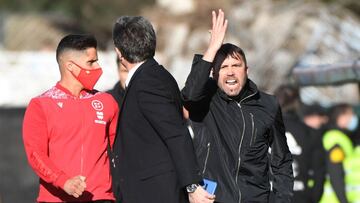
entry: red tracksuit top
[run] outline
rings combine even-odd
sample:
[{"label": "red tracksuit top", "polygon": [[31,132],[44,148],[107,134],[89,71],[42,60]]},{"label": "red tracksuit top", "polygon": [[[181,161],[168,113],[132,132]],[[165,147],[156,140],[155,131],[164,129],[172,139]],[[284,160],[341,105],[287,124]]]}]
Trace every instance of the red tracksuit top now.
[{"label": "red tracksuit top", "polygon": [[[29,163],[33,169],[40,178],[40,186],[39,195],[37,201],[55,202],[72,201],[87,201],[104,199],[109,200],[114,200],[111,183],[110,165],[107,152],[108,138],[109,137],[111,147],[115,137],[118,114],[118,106],[116,102],[110,94],[99,92],[92,94],[83,90],[78,98],[74,96],[57,82],[56,86],[47,91],[41,95],[32,99],[27,107],[23,123],[23,138],[25,149]],[[84,193],[78,198],[67,195],[63,189],[66,180],[78,175],[86,176],[86,188]]]}]

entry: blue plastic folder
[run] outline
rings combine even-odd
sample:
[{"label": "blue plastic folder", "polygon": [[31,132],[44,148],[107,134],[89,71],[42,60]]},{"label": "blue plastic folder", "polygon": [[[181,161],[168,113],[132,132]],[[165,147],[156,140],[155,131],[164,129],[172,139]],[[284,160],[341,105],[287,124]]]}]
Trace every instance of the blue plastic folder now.
[{"label": "blue plastic folder", "polygon": [[203,181],[204,184],[203,187],[208,193],[213,194],[214,194],[217,186],[217,183],[211,180],[204,178]]}]

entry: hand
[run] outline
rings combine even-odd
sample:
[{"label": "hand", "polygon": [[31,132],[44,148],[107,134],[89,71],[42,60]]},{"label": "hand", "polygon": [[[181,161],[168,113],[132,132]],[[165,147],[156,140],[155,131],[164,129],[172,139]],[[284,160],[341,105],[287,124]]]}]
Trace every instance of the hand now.
[{"label": "hand", "polygon": [[192,193],[188,193],[190,203],[210,203],[214,202],[215,198],[215,195],[212,195],[210,194],[200,186],[196,188],[196,190]]},{"label": "hand", "polygon": [[68,194],[75,197],[76,198],[80,197],[85,190],[86,186],[85,179],[87,179],[83,176],[79,176],[81,175],[77,176],[76,176],[67,180],[64,185],[64,191]]},{"label": "hand", "polygon": [[224,13],[220,8],[217,16],[215,11],[212,11],[212,28],[210,31],[211,36],[208,48],[203,57],[203,59],[207,61],[212,62],[216,54],[216,53],[221,46],[223,42],[227,28],[228,22],[228,20],[224,19]]}]

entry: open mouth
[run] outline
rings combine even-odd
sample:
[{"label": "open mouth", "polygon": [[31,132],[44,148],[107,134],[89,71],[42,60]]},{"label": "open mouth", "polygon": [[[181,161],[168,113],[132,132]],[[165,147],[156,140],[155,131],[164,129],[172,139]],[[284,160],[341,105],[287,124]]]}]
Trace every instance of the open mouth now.
[{"label": "open mouth", "polygon": [[224,82],[228,85],[236,85],[238,83],[237,80],[233,79],[229,79]]}]

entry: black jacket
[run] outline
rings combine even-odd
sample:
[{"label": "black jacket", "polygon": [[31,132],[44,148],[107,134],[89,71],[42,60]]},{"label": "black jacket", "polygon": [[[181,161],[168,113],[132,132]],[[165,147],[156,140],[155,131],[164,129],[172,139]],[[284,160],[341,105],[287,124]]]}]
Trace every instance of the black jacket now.
[{"label": "black jacket", "polygon": [[[200,55],[195,55],[192,69],[182,93],[184,104],[189,112],[190,120],[195,135],[194,142],[202,175],[217,182],[218,186],[216,190],[216,201],[229,203],[242,202],[268,202],[270,190],[270,167],[275,175],[273,186],[276,196],[276,202],[290,202],[293,187],[292,158],[286,142],[285,131],[279,106],[275,98],[259,91],[254,83],[249,80],[237,98],[230,98],[218,88],[216,81],[209,77],[212,64],[202,60]],[[271,147],[271,156],[270,161],[268,155],[269,147]]]},{"label": "black jacket", "polygon": [[[294,184],[294,196],[292,202],[295,203],[303,203],[318,202],[322,193],[322,188],[325,177],[325,152],[321,149],[323,148],[321,140],[318,136],[313,134],[313,130],[302,122],[297,113],[293,111],[284,113],[283,117],[286,130],[287,142],[293,157]],[[311,178],[314,182],[314,191],[307,185]]]},{"label": "black jacket", "polygon": [[117,135],[114,146],[114,152],[116,156],[116,160],[115,175],[119,182],[120,196],[120,202],[131,203],[169,203],[186,202],[187,194],[184,188],[189,184],[200,182],[201,178],[197,165],[192,141],[183,118],[180,94],[176,81],[169,72],[160,65],[153,59],[147,59],[136,71],[132,77],[125,93],[122,105],[120,111]]},{"label": "black jacket", "polygon": [[120,109],[122,102],[125,92],[125,90],[121,87],[120,82],[119,80],[114,86],[113,88],[107,91],[106,92],[112,95],[115,100],[117,101],[119,108]]},{"label": "black jacket", "polygon": [[306,142],[308,142],[312,143],[313,153],[312,151],[311,158],[312,162],[311,167],[310,178],[314,181],[314,185],[311,188],[312,198],[312,202],[319,202],[323,193],[325,177],[326,173],[326,152],[323,146],[322,142],[322,138],[324,129],[311,129],[311,140]]}]

